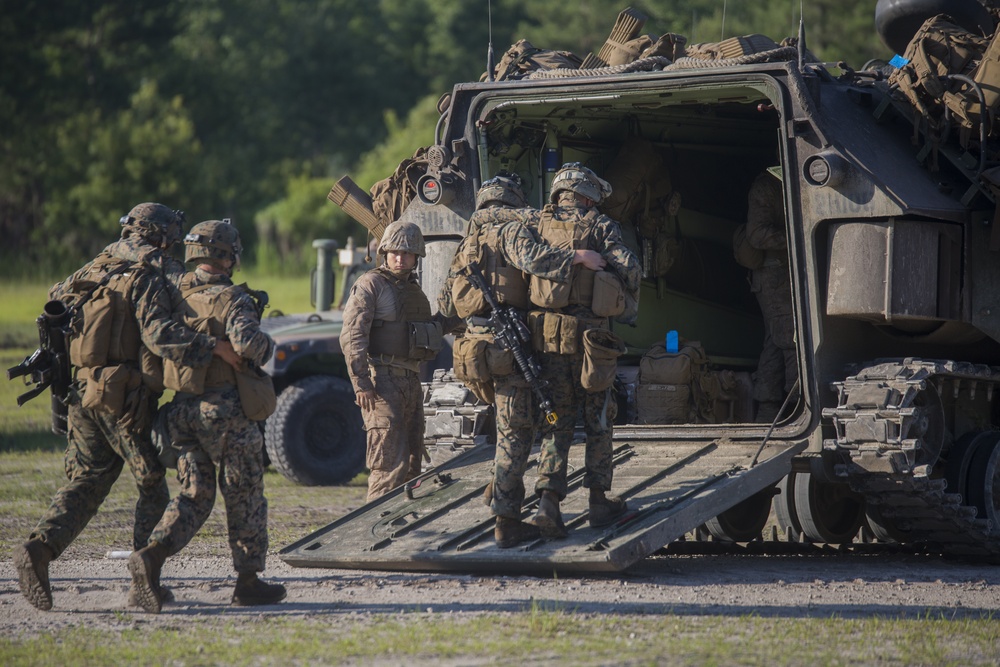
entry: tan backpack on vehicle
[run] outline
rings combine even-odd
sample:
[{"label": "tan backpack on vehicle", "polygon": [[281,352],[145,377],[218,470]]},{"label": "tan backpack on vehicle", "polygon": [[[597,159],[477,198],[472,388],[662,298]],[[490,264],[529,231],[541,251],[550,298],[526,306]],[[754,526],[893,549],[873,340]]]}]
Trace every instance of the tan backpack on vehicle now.
[{"label": "tan backpack on vehicle", "polygon": [[956,80],[946,81],[947,75],[964,75],[977,80],[986,96],[988,108],[995,109],[1000,95],[1000,69],[995,62],[1000,56],[989,58],[994,63],[984,65],[982,73],[977,71],[988,47],[992,47],[990,40],[976,35],[953,23],[948,15],[938,15],[927,20],[912,38],[904,54],[907,63],[892,73],[889,79],[890,85],[896,85],[923,117],[936,121],[944,115],[946,108],[951,111],[958,123],[967,128],[977,127],[982,111],[978,95],[968,84]]}]

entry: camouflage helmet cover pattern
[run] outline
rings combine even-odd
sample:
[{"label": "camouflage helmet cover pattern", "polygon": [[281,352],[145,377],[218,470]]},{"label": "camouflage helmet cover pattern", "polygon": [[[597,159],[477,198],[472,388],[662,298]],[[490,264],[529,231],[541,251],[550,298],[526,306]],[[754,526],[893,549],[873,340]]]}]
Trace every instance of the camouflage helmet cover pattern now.
[{"label": "camouflage helmet cover pattern", "polygon": [[185,220],[183,211],[170,209],[163,204],[148,202],[134,206],[126,215],[121,217],[120,221],[123,237],[133,233],[151,242],[163,245],[168,248],[180,241]]},{"label": "camouflage helmet cover pattern", "polygon": [[496,176],[483,183],[476,196],[476,210],[492,205],[503,205],[515,208],[524,208],[528,206],[527,199],[522,188],[522,182],[520,176],[515,173],[504,171],[500,171]]},{"label": "camouflage helmet cover pattern", "polygon": [[185,262],[201,261],[232,260],[232,269],[239,265],[242,252],[242,247],[239,232],[227,217],[222,220],[212,220],[201,222],[194,226],[184,238],[185,250]]},{"label": "camouflage helmet cover pattern", "polygon": [[378,247],[378,254],[385,254],[389,252],[409,252],[421,257],[425,257],[425,249],[423,236],[418,226],[413,223],[396,221],[386,227]]},{"label": "camouflage helmet cover pattern", "polygon": [[564,164],[556,174],[553,180],[550,196],[550,202],[554,203],[558,202],[558,194],[563,191],[570,191],[592,200],[598,205],[611,194],[612,188],[610,184],[596,175],[592,170],[578,162]]}]

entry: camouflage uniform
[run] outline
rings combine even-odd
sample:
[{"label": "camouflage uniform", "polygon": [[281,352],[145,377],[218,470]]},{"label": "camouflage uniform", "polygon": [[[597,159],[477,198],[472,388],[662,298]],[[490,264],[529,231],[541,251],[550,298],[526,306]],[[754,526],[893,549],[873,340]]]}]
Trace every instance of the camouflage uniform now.
[{"label": "camouflage uniform", "polygon": [[[539,422],[539,408],[530,387],[515,365],[504,364],[505,368],[491,367],[495,396],[497,433],[491,508],[494,516],[520,519],[525,490],[523,478]],[[573,260],[573,250],[554,248],[542,243],[532,228],[537,222],[539,211],[492,206],[475,211],[469,227],[480,231],[466,237],[460,245],[438,302],[440,312],[445,315],[454,315],[451,286],[468,257],[480,255],[476,247],[490,227],[498,227],[499,247],[494,249],[506,262],[522,271],[557,281],[568,280]],[[487,363],[506,354],[492,341],[486,349]],[[470,319],[466,327],[469,334],[488,335],[492,333],[488,327],[474,324]]]},{"label": "camouflage uniform", "polygon": [[[561,500],[567,493],[566,475],[568,454],[572,441],[577,411],[582,405],[586,440],[584,487],[610,491],[612,480],[612,449],[613,423],[617,413],[617,404],[609,390],[598,392],[585,392],[580,382],[583,360],[582,343],[575,354],[567,355],[548,353],[542,355],[543,378],[547,381],[560,419],[555,429],[544,436],[536,489],[540,493],[546,490],[554,492]],[[598,215],[586,240],[587,248],[598,251],[608,263],[608,269],[618,275],[627,291],[637,295],[641,278],[641,271],[636,255],[623,243],[619,223],[604,215]],[[572,194],[562,193],[557,205],[548,204],[545,209],[559,221],[581,221],[587,210],[577,205]],[[609,328],[607,318],[598,318],[586,305],[569,305],[559,311],[586,321],[586,328]]]},{"label": "camouflage uniform", "polygon": [[[132,547],[142,548],[170,500],[164,470],[151,440],[150,431],[162,387],[159,378],[152,378],[144,369],[142,384],[127,394],[124,416],[98,408],[84,408],[80,401],[89,380],[77,380],[71,389],[68,410],[68,444],[65,456],[67,483],[58,490],[48,510],[30,535],[29,541],[16,551],[14,560],[19,572],[22,592],[38,609],[50,609],[52,601],[47,572],[48,562],[62,554],[95,515],[126,463],[135,479],[139,497],[136,503]],[[100,268],[92,276],[90,270],[115,259],[130,262],[132,267],[118,276],[131,278],[124,283],[131,286],[123,298],[138,332],[142,348],[152,354],[194,367],[205,367],[213,357],[216,338],[196,333],[172,319],[173,289],[163,270],[170,262],[161,247],[172,243],[151,226],[142,227],[135,217],[148,213],[177,215],[178,236],[182,217],[159,204],[141,204],[122,220],[122,238],[106,247],[100,255],[50,291],[50,298],[61,299],[78,279],[96,280],[112,270]],[[139,358],[114,360],[128,368],[138,370]],[[119,281],[115,278],[107,283],[110,290]]]},{"label": "camouflage uniform", "polygon": [[[40,539],[50,546],[58,557],[93,517],[126,463],[135,478],[140,495],[136,505],[133,548],[143,547],[169,500],[164,469],[149,436],[159,394],[144,388],[137,400],[132,420],[126,420],[99,410],[85,409],[75,402],[69,405],[69,427],[66,472],[69,483],[58,491],[48,511],[32,533],[30,539]],[[133,307],[144,345],[155,354],[192,366],[204,366],[211,360],[215,339],[192,331],[171,319],[171,299],[164,275],[148,267],[128,297]],[[129,236],[109,245],[103,252],[111,256],[135,262],[140,265],[144,258],[156,260],[160,252],[152,249],[140,238]],[[50,291],[50,298],[60,298],[63,282]],[[86,272],[89,264],[74,275]]]},{"label": "camouflage uniform", "polygon": [[755,293],[764,318],[765,338],[757,369],[753,377],[753,397],[758,404],[756,422],[771,422],[776,416],[785,397],[792,388],[797,377],[792,309],[783,200],[780,180],[765,171],[756,178],[748,193],[748,213],[746,234],[749,245],[764,252],[764,265],[751,272],[751,290]]},{"label": "camouflage uniform", "polygon": [[[165,425],[167,440],[179,451],[177,465],[180,494],[170,502],[149,541],[166,545],[168,555],[176,554],[188,544],[207,519],[214,505],[216,490],[216,473],[225,504],[229,541],[235,570],[240,573],[264,571],[268,545],[267,508],[263,484],[263,438],[258,423],[246,418],[235,384],[207,387],[201,395],[179,394],[163,408],[160,423]],[[258,367],[269,359],[273,350],[273,340],[261,330],[255,301],[241,289],[228,308],[225,318],[226,337],[240,356]],[[194,273],[193,286],[210,285],[200,294],[216,299],[233,284],[227,275],[210,273],[198,268]]]},{"label": "camouflage uniform", "polygon": [[[420,474],[424,428],[423,395],[418,373],[421,360],[403,355],[372,353],[373,327],[381,328],[407,321],[430,321],[430,304],[420,288],[413,270],[397,275],[383,265],[364,274],[356,281],[344,309],[344,327],[339,338],[355,393],[375,391],[375,409],[362,408],[367,440],[366,464],[369,469],[368,500],[373,500]],[[384,246],[387,240],[404,224],[397,222],[387,226],[378,254],[398,249]],[[418,311],[420,315],[414,320],[405,314]],[[420,236],[420,252],[413,254],[423,255],[423,240]]]}]

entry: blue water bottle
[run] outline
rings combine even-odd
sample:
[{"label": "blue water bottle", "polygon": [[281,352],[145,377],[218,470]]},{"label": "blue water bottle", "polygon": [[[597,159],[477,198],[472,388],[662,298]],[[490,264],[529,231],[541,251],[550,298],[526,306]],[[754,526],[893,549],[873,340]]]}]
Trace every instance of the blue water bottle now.
[{"label": "blue water bottle", "polygon": [[671,330],[666,333],[665,346],[667,353],[676,354],[679,350],[679,338],[677,330]]}]

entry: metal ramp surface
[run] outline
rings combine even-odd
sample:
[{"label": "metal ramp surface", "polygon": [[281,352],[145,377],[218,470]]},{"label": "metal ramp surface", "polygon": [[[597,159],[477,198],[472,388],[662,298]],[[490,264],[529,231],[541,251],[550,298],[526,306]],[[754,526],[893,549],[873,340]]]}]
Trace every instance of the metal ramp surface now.
[{"label": "metal ramp surface", "polygon": [[[497,549],[493,537],[494,520],[482,498],[491,474],[493,446],[480,446],[458,456],[414,481],[415,485],[401,487],[281,550],[279,556],[289,565],[300,567],[387,570],[509,573],[614,572],[625,569],[741,501],[774,484],[790,471],[792,458],[806,448],[806,442],[767,444],[752,467],[759,444],[721,440],[694,442],[616,442],[613,493],[627,498],[629,510],[615,525],[597,530],[588,524],[588,490],[582,487],[584,445],[575,443],[571,451],[568,495],[561,507],[570,537],[552,541],[539,540],[508,549]],[[533,455],[526,476],[525,518],[533,516],[539,498],[532,492],[537,458]]]}]

